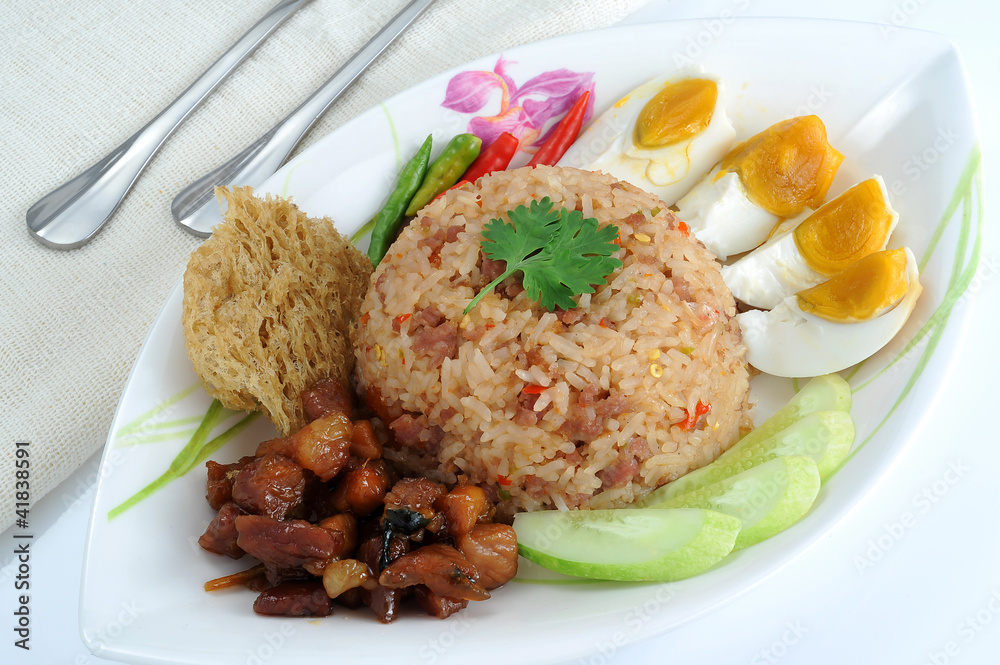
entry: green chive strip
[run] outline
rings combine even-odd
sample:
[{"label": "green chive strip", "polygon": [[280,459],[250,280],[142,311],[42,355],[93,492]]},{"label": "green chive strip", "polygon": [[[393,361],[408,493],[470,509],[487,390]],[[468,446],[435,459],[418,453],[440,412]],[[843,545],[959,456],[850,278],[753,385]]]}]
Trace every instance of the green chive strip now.
[{"label": "green chive strip", "polygon": [[204,460],[212,453],[229,441],[250,424],[260,414],[256,412],[247,415],[220,435],[206,442],[211,431],[219,424],[237,412],[224,409],[218,400],[213,400],[201,423],[187,444],[174,459],[166,472],[124,502],[109,511],[108,520],[113,519],[178,478],[184,475]]}]

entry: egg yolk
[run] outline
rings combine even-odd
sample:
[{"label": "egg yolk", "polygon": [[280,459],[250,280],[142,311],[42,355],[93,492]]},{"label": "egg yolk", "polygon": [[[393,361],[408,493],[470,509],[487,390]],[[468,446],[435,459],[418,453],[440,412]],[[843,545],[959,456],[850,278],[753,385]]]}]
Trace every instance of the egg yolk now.
[{"label": "egg yolk", "polygon": [[759,207],[779,217],[791,217],[808,207],[816,208],[821,204],[844,157],[828,143],[824,124],[816,115],[788,119],[778,123],[738,145],[722,160],[717,178],[729,172],[737,172],[749,199]]},{"label": "egg yolk", "polygon": [[708,126],[712,118],[718,97],[718,89],[715,82],[707,79],[684,79],[666,86],[645,104],[637,119],[634,131],[633,142],[637,148],[651,149],[673,144],[701,134]]},{"label": "egg yolk", "polygon": [[836,275],[860,259],[881,249],[892,227],[893,215],[884,196],[882,188],[876,179],[872,178],[859,183],[820,208],[795,228],[793,235],[797,248],[809,266],[818,273],[829,276]]},{"label": "egg yolk", "polygon": [[876,317],[898,304],[907,293],[909,286],[906,268],[907,260],[904,248],[877,252],[869,255],[823,283],[797,293],[798,304],[801,310],[833,322],[846,323],[868,320]]}]

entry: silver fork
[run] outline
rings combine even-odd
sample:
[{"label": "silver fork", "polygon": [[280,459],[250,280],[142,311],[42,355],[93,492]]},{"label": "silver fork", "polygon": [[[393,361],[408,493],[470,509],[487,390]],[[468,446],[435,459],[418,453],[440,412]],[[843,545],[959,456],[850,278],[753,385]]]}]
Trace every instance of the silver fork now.
[{"label": "silver fork", "polygon": [[200,237],[211,236],[211,227],[220,221],[220,209],[215,199],[214,190],[216,186],[229,184],[258,186],[278,169],[307,131],[356,78],[430,5],[433,0],[413,0],[387,24],[319,89],[281,122],[230,160],[200,178],[182,190],[173,200],[171,208],[174,219],[182,228]]},{"label": "silver fork", "polygon": [[39,242],[54,249],[67,250],[77,248],[87,243],[103,228],[150,160],[174,130],[207,96],[289,16],[311,0],[283,0],[276,5],[174,101],[143,128],[88,169],[41,198],[27,210],[26,221],[29,234]]}]

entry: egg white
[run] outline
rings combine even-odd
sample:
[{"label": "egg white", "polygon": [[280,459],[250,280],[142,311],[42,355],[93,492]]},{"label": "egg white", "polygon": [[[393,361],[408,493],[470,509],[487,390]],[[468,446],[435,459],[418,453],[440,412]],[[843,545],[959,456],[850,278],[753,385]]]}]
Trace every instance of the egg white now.
[{"label": "egg white", "polygon": [[788,296],[770,311],[753,310],[736,315],[748,353],[748,362],[761,371],[772,375],[786,377],[812,377],[843,370],[869,357],[890,342],[902,327],[912,312],[922,290],[916,260],[911,251],[905,248],[908,289],[902,300],[890,310],[872,319],[851,323],[832,322],[801,310],[796,295]]},{"label": "egg white", "polygon": [[[794,228],[815,211],[807,210],[795,218],[792,224],[782,224],[785,230],[731,264],[722,268],[723,279],[736,298],[750,306],[767,309],[775,307],[786,297],[825,281],[829,277],[811,268],[802,256],[794,239]],[[892,219],[886,238],[877,250],[884,250],[898,220],[898,214],[891,207],[883,179],[876,174],[875,178],[881,189],[883,199],[888,207]]]},{"label": "egg white", "polygon": [[[735,132],[725,112],[725,91],[723,83],[717,76],[705,74],[698,70],[682,70],[671,75],[650,81],[632,91],[594,121],[575,142],[559,162],[559,166],[565,166],[602,171],[656,195],[668,206],[672,205],[692,187],[694,183],[728,152],[734,142]],[[703,132],[689,139],[658,148],[649,149],[637,147],[633,140],[636,122],[644,106],[668,84],[688,78],[702,78],[714,81],[719,92],[711,120]]]},{"label": "egg white", "polygon": [[723,261],[736,254],[748,251],[763,243],[780,219],[751,201],[737,173],[731,171],[718,178],[719,166],[717,165],[698,182],[677,204],[677,216],[687,224],[691,231],[710,251]]}]

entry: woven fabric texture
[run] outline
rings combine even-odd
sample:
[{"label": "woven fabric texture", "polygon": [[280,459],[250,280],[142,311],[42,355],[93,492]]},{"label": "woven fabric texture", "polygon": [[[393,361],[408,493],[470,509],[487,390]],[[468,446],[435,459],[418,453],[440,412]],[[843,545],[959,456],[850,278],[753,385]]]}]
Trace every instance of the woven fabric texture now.
[{"label": "woven fabric texture", "polygon": [[[275,0],[159,0],[69,2],[57,0],[8,0],[0,10],[0,69],[0,160],[0,245],[4,254],[0,288],[0,530],[14,523],[14,442],[30,441],[32,502],[51,490],[104,445],[117,401],[145,335],[199,240],[175,226],[168,208],[173,197],[184,186],[245,147],[291,111],[408,3],[403,0],[315,0],[295,13],[182,124],[148,166],[105,229],[88,246],[67,252],[44,248],[28,236],[24,212],[37,199],[104,156],[162,110],[275,4]],[[547,37],[611,25],[644,4],[646,0],[437,0],[323,117],[300,144],[298,151],[371,106],[441,71],[478,57]]]}]

